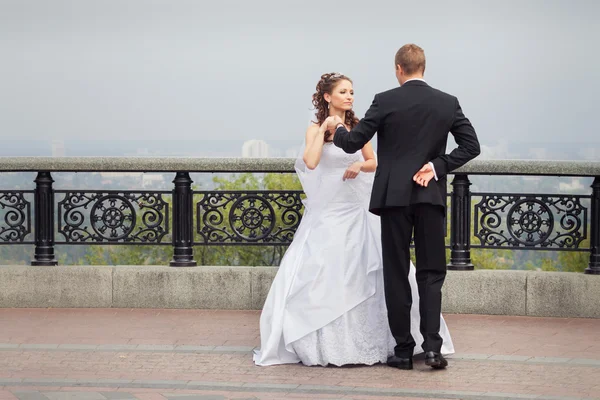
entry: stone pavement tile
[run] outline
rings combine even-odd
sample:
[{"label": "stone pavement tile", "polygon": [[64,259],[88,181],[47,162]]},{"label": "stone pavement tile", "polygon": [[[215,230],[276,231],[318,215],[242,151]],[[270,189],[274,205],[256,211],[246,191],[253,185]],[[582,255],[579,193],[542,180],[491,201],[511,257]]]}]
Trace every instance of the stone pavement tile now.
[{"label": "stone pavement tile", "polygon": [[135,350],[138,351],[172,351],[174,350],[176,346],[171,344],[138,344]]},{"label": "stone pavement tile", "polygon": [[0,389],[0,400],[16,400],[18,399],[11,391],[5,390]]},{"label": "stone pavement tile", "polygon": [[254,346],[216,346],[213,351],[232,352],[249,352],[253,350]]},{"label": "stone pavement tile", "polygon": [[98,347],[98,345],[92,344],[93,345],[78,344],[74,344],[70,343],[72,344],[62,344],[58,345],[57,349],[62,350],[80,350],[87,351],[96,350]]},{"label": "stone pavement tile", "polygon": [[493,355],[487,359],[490,359],[488,360],[505,361],[526,361],[532,358],[532,357],[527,356],[509,355]]},{"label": "stone pavement tile", "polygon": [[136,344],[102,344],[97,346],[97,350],[114,352],[115,351],[133,351],[137,349],[138,345]]},{"label": "stone pavement tile", "polygon": [[236,387],[240,388],[245,384],[242,382],[232,382],[224,381],[226,382],[212,381],[189,381],[186,386],[190,389],[194,388],[195,389],[211,388],[228,387]]},{"label": "stone pavement tile", "polygon": [[54,349],[58,348],[59,344],[22,344],[18,347],[21,349]]},{"label": "stone pavement tile", "polygon": [[175,351],[188,352],[201,352],[214,351],[216,347],[217,346],[203,346],[183,345],[178,345],[175,347]]},{"label": "stone pavement tile", "polygon": [[492,398],[511,399],[534,399],[539,398],[539,396],[534,394],[518,394],[502,392],[486,392],[482,394],[482,397]]},{"label": "stone pavement tile", "polygon": [[162,388],[138,388],[122,387],[115,390],[118,392],[123,392],[133,394],[134,390],[136,394],[139,393],[161,393],[166,389]]},{"label": "stone pavement tile", "polygon": [[492,354],[481,354],[471,353],[464,351],[460,352],[460,353],[447,356],[448,361],[451,362],[454,360],[485,360],[490,358]]},{"label": "stone pavement tile", "polygon": [[42,393],[50,400],[107,400],[102,394],[92,391],[49,391]]},{"label": "stone pavement tile", "polygon": [[166,400],[166,399],[162,394],[158,393],[136,393],[134,390],[132,393],[137,399],[142,400]]},{"label": "stone pavement tile", "polygon": [[109,400],[127,400],[136,399],[136,398],[133,394],[125,392],[111,391],[99,391],[100,394],[105,398]]},{"label": "stone pavement tile", "polygon": [[3,386],[8,386],[15,385],[15,382],[19,383],[22,382],[22,378],[10,377],[3,377],[1,378],[0,379],[0,387]]},{"label": "stone pavement tile", "polygon": [[551,363],[565,363],[573,361],[574,360],[570,358],[552,357],[533,357],[528,359],[528,361],[532,362]]},{"label": "stone pavement tile", "polygon": [[30,384],[41,385],[46,384],[50,385],[59,382],[66,385],[79,383],[77,379],[69,378],[58,378],[54,377],[50,378],[40,377],[34,378],[26,378],[22,379],[22,384],[25,385]]},{"label": "stone pavement tile", "polygon": [[195,400],[200,399],[204,400],[206,398],[212,396],[216,398],[220,397],[223,398],[225,397],[222,395],[209,394],[191,393],[163,393],[163,396],[167,398],[169,400]]},{"label": "stone pavement tile", "polygon": [[20,400],[49,400],[46,396],[38,391],[30,390],[17,390],[11,392]]},{"label": "stone pavement tile", "polygon": [[[229,395],[229,400],[262,400],[258,397],[248,397],[246,396],[242,397],[231,395]],[[202,400],[201,398],[200,400]]]},{"label": "stone pavement tile", "polygon": [[71,387],[65,386],[57,387],[51,390],[43,390],[44,393],[49,392],[96,392],[102,394],[108,392],[116,392],[116,388],[112,388],[104,387],[100,385],[98,387],[85,385],[86,386],[81,386],[72,386]]},{"label": "stone pavement tile", "polygon": [[[70,336],[69,335],[68,344],[79,345],[92,345],[96,346],[105,344],[110,345],[118,345],[129,342],[128,340],[121,337],[113,337],[109,336],[99,337],[94,337],[90,335],[86,337]],[[39,337],[35,336],[36,337],[24,337],[11,339],[8,343],[34,344],[39,343]],[[64,334],[63,337],[57,335],[53,336],[48,336],[48,341],[52,340],[55,343],[63,344],[62,343],[65,339]]]},{"label": "stone pavement tile", "polygon": [[167,346],[174,346],[175,344],[172,339],[168,338],[158,337],[145,337],[147,338],[136,337],[144,334],[142,333],[131,332],[133,337],[129,340],[129,344],[133,344],[141,346],[147,345],[154,346],[158,345]]},{"label": "stone pavement tile", "polygon": [[127,385],[129,387],[138,388],[163,388],[167,389],[180,387],[188,382],[172,380],[145,379],[134,379],[133,382]]},{"label": "stone pavement tile", "polygon": [[[176,397],[175,399],[188,400],[227,400],[233,398],[231,397],[227,397],[224,395],[208,394],[209,395],[199,394],[191,394],[180,397]],[[245,395],[244,399],[249,399],[251,398],[247,396],[249,395]],[[170,400],[174,398],[171,397],[166,397]],[[254,399],[259,399],[256,397],[254,397]]]},{"label": "stone pavement tile", "polygon": [[[420,400],[431,399],[429,398],[421,397],[389,396],[360,396],[351,395],[341,398],[344,400]],[[449,400],[442,397],[436,397],[436,399],[441,400]]]},{"label": "stone pavement tile", "polygon": [[18,386],[5,386],[4,389],[13,392],[13,393],[18,392],[30,392],[34,391],[39,392],[55,390],[58,388],[55,386],[24,386],[20,385]]}]

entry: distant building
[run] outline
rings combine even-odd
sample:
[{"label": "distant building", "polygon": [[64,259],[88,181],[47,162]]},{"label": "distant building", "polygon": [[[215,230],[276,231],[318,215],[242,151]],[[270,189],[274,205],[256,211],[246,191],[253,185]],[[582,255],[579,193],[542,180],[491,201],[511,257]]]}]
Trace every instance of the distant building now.
[{"label": "distant building", "polygon": [[254,139],[254,140],[245,141],[242,147],[242,158],[265,158],[269,157],[269,145],[262,140],[258,140]]},{"label": "distant building", "polygon": [[62,140],[53,140],[51,144],[51,151],[52,157],[65,157],[65,148],[64,141]]},{"label": "distant building", "polygon": [[587,185],[584,185],[580,178],[574,178],[569,182],[559,182],[559,189],[561,193],[584,193],[587,189]]}]

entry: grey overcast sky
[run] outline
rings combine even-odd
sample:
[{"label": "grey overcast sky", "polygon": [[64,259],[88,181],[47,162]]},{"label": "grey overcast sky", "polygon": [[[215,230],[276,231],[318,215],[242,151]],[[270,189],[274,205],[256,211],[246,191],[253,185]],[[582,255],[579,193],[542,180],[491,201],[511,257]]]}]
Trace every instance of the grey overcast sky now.
[{"label": "grey overcast sky", "polygon": [[589,0],[514,0],[326,1],[244,0],[237,1],[127,0],[0,0],[0,137],[20,140],[101,138],[106,140],[129,139],[258,139],[302,139],[309,118],[310,97],[322,72],[339,71],[353,78],[356,95],[355,111],[362,117],[376,93],[397,86],[393,70],[393,56],[400,46],[411,41],[425,48],[427,59],[426,78],[431,85],[457,96],[484,144],[492,146],[500,142],[600,142],[599,116],[600,70],[600,2]]}]

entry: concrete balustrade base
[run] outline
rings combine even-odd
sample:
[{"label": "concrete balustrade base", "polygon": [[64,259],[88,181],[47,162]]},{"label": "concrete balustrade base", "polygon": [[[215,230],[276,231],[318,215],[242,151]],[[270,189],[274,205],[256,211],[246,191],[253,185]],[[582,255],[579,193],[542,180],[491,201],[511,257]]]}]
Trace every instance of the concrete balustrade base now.
[{"label": "concrete balustrade base", "polygon": [[[260,310],[277,271],[277,267],[200,267],[178,268],[157,266],[74,266],[39,267],[26,266],[0,266],[0,308],[180,308],[250,310]],[[443,312],[473,314],[600,318],[600,277],[575,273],[489,270],[477,270],[466,272],[449,271],[444,287]]]}]

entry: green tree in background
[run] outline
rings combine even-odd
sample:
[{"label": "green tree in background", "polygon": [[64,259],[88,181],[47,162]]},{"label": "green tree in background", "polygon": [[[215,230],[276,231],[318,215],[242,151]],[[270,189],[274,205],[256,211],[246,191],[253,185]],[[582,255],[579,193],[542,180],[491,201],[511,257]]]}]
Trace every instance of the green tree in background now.
[{"label": "green tree in background", "polygon": [[[567,272],[582,272],[588,267],[590,259],[590,252],[558,252],[558,263],[560,266],[560,270]],[[590,247],[590,240],[586,239],[581,243],[581,247]]]}]

